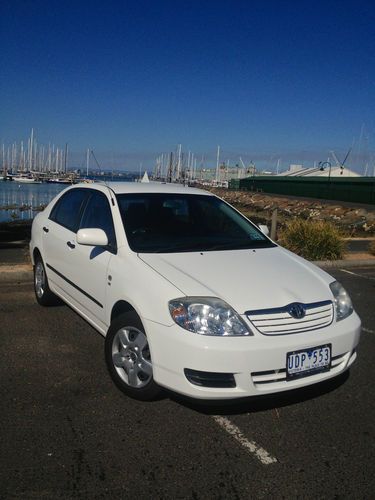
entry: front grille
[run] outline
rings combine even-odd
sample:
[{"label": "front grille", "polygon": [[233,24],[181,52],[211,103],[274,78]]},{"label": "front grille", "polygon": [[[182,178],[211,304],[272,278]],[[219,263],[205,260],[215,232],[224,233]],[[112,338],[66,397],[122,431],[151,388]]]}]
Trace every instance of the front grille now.
[{"label": "front grille", "polygon": [[292,316],[290,312],[292,304],[278,308],[249,311],[245,312],[247,317],[255,328],[261,333],[265,335],[279,335],[304,332],[321,328],[328,326],[333,322],[333,302],[328,300],[307,304],[298,304],[305,309],[305,314],[302,318],[298,319]]}]

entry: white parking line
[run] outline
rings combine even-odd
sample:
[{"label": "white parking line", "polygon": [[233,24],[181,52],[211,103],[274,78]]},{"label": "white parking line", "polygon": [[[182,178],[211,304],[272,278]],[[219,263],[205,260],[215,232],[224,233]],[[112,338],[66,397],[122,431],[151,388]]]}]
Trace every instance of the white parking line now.
[{"label": "white parking line", "polygon": [[256,444],[254,441],[250,441],[244,436],[239,428],[231,422],[228,418],[221,416],[213,416],[214,420],[228,433],[238,442],[250,453],[256,456],[258,460],[265,465],[268,465],[277,462],[277,459],[271,455],[264,449]]},{"label": "white parking line", "polygon": [[362,327],[362,331],[367,332],[365,333],[370,333],[375,334],[375,330],[374,332],[373,330]]},{"label": "white parking line", "polygon": [[345,273],[359,277],[370,280],[375,280],[375,278],[374,277],[362,275],[348,270],[346,269],[340,269],[340,271],[345,272]]}]

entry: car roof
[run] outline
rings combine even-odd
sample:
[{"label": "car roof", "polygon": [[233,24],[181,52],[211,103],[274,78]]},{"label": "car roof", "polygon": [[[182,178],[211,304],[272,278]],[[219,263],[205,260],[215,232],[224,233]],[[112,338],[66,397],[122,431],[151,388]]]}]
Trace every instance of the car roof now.
[{"label": "car roof", "polygon": [[212,195],[212,193],[196,188],[185,186],[181,184],[170,183],[154,182],[145,183],[139,182],[98,182],[93,183],[77,184],[75,187],[99,188],[108,187],[116,194],[137,193],[160,193],[183,194],[187,194],[192,195],[196,194],[205,195]]}]

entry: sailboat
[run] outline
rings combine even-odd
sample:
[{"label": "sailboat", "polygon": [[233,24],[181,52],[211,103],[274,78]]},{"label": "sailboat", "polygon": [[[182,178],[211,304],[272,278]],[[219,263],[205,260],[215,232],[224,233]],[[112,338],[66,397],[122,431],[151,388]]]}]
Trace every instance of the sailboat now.
[{"label": "sailboat", "polygon": [[35,178],[21,175],[22,176],[14,176],[13,175],[12,180],[19,183],[38,184],[41,184],[41,181],[39,181]]}]

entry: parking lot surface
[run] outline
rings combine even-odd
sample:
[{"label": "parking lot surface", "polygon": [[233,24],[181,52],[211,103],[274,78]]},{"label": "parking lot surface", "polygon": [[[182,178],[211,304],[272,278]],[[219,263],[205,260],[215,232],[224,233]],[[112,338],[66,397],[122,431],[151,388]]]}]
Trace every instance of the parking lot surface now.
[{"label": "parking lot surface", "polygon": [[374,403],[375,315],[375,267],[330,271],[349,291],[363,323],[363,331],[357,359],[349,374],[334,381],[277,397],[226,404],[202,405],[168,393],[158,402],[144,403],[131,400],[117,390],[107,374],[103,355],[104,339],[66,305],[44,309],[35,303],[31,283],[2,284],[0,290],[0,344],[1,352],[0,375],[0,498],[169,498],[286,498],[372,498],[375,490],[375,407]]}]

